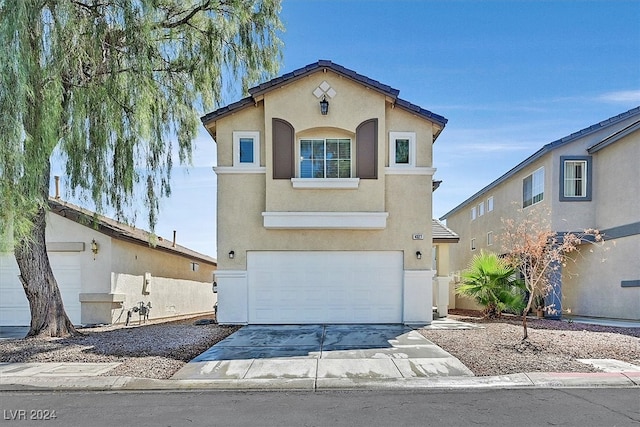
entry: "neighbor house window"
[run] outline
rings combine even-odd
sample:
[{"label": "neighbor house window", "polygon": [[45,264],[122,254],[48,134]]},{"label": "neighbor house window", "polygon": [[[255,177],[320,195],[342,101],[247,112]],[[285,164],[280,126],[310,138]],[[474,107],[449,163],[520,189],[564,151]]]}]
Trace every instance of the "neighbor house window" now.
[{"label": "neighbor house window", "polygon": [[471,240],[471,249],[472,251],[476,250],[476,239],[474,238],[472,239]]},{"label": "neighbor house window", "polygon": [[300,178],[351,178],[352,151],[350,139],[304,139],[300,141]]},{"label": "neighbor house window", "polygon": [[476,212],[476,208],[475,206],[471,208],[471,219],[474,220],[476,219],[476,215],[478,214],[476,214],[477,210]]},{"label": "neighbor house window", "polygon": [[591,186],[590,182],[591,170],[591,158],[586,156],[575,157],[561,156],[561,164],[560,201],[591,200]]},{"label": "neighbor house window", "polygon": [[249,131],[239,131],[237,132],[233,132],[233,163],[235,167],[260,167],[260,157],[259,159],[260,149],[259,132]]},{"label": "neighbor house window", "polygon": [[489,212],[493,211],[494,207],[494,200],[493,196],[487,199],[487,212]]},{"label": "neighbor house window", "polygon": [[487,245],[489,246],[493,245],[493,232],[491,231],[487,233]]},{"label": "neighbor house window", "polygon": [[523,208],[533,205],[543,200],[544,192],[544,168],[540,168],[523,180]]},{"label": "neighbor house window", "polygon": [[478,205],[478,216],[480,216],[484,215],[484,202],[483,202]]},{"label": "neighbor house window", "polygon": [[415,160],[416,152],[416,136],[414,132],[389,132],[389,145],[390,149],[389,156],[389,167],[414,167],[416,164]]}]

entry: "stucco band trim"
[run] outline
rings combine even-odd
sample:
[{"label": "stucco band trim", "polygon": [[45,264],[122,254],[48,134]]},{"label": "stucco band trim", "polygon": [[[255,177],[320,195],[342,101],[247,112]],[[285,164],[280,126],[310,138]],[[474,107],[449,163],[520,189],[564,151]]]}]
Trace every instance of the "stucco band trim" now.
[{"label": "stucco band trim", "polygon": [[264,227],[268,229],[382,229],[386,228],[386,222],[389,214],[385,212],[262,212]]},{"label": "stucco band trim", "polygon": [[397,168],[385,167],[385,174],[390,175],[432,175],[436,172],[437,168],[425,167],[395,167]]},{"label": "stucco band trim", "polygon": [[259,167],[255,168],[247,167],[214,167],[213,169],[215,173],[219,175],[222,174],[266,174],[266,167]]}]

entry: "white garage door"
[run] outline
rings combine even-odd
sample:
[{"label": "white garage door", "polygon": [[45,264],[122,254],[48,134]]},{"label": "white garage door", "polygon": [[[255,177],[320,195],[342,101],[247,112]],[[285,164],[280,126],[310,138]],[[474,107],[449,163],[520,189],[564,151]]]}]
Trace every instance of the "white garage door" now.
[{"label": "white garage door", "polygon": [[247,260],[249,295],[249,324],[343,323],[400,323],[402,319],[402,299],[403,255],[400,251],[370,252],[324,251],[293,252],[249,252]]},{"label": "white garage door", "polygon": [[[28,301],[22,286],[18,278],[19,270],[14,257],[10,254],[0,254],[0,326],[28,326],[30,322],[30,311]],[[60,254],[50,253],[49,256],[53,271],[60,289],[66,313],[74,324],[80,324],[81,311],[79,297],[81,286],[81,272],[78,255],[74,254]]]}]

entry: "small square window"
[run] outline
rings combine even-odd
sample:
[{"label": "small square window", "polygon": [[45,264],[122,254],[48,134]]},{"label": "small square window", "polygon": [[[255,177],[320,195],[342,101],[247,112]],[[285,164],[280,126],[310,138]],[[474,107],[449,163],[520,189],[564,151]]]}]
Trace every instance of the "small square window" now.
[{"label": "small square window", "polygon": [[389,167],[415,167],[416,163],[416,136],[414,132],[389,132]]},{"label": "small square window", "polygon": [[489,246],[493,245],[493,232],[491,231],[487,233],[487,245]]},{"label": "small square window", "polygon": [[239,131],[237,132],[233,132],[233,163],[234,167],[260,167],[260,147],[259,132],[251,131]]}]

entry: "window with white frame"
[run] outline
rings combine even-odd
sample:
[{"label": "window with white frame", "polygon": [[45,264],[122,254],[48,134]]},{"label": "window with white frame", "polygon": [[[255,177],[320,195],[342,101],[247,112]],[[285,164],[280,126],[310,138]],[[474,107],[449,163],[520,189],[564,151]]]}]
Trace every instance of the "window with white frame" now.
[{"label": "window with white frame", "polygon": [[523,179],[523,208],[533,205],[543,200],[544,194],[544,168],[542,167],[537,170],[532,174]]},{"label": "window with white frame", "polygon": [[259,132],[255,131],[237,131],[233,133],[233,163],[234,167],[260,167],[260,143]]},{"label": "window with white frame", "polygon": [[413,132],[389,132],[389,146],[390,150],[389,155],[389,167],[415,167],[416,163],[416,134]]},{"label": "window with white frame", "polygon": [[483,202],[478,205],[478,216],[480,216],[484,215],[484,210],[485,212],[484,206],[484,202]]},{"label": "window with white frame", "polygon": [[341,138],[328,138],[326,139],[304,139],[300,140],[300,178],[350,178],[352,173],[352,158],[351,139]]},{"label": "window with white frame", "polygon": [[473,238],[471,240],[471,249],[472,251],[476,250],[476,240],[477,239]]},{"label": "window with white frame", "polygon": [[493,245],[493,232],[491,231],[487,233],[487,245],[489,246]]},{"label": "window with white frame", "polygon": [[475,220],[476,218],[477,213],[476,208],[476,206],[475,206],[471,208],[471,220]]},{"label": "window with white frame", "polygon": [[493,211],[494,207],[494,200],[493,196],[492,196],[487,199],[487,212],[489,212]]},{"label": "window with white frame", "polygon": [[590,180],[591,172],[591,156],[578,156],[574,157],[566,156],[561,156],[561,162],[560,197],[560,201],[587,201],[591,200],[591,184]]}]

